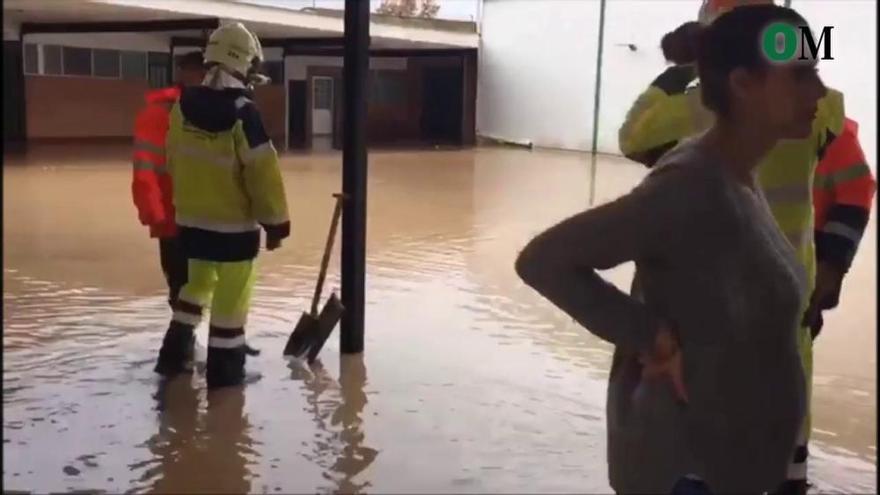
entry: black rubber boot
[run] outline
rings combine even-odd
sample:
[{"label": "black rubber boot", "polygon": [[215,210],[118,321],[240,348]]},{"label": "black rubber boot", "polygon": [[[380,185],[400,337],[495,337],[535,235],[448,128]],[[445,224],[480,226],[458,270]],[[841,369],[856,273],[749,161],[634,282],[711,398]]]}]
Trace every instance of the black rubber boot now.
[{"label": "black rubber boot", "polygon": [[174,321],[172,321],[165,335],[154,370],[158,374],[168,377],[193,371],[192,363],[194,358],[195,335],[193,326]]},{"label": "black rubber boot", "polygon": [[244,368],[247,351],[246,345],[232,348],[208,347],[206,378],[208,388],[213,389],[217,388],[242,385],[245,378],[245,372]]},{"label": "black rubber boot", "polygon": [[807,492],[807,484],[806,480],[788,480],[782,484],[777,491],[772,494],[774,495],[805,495]]}]

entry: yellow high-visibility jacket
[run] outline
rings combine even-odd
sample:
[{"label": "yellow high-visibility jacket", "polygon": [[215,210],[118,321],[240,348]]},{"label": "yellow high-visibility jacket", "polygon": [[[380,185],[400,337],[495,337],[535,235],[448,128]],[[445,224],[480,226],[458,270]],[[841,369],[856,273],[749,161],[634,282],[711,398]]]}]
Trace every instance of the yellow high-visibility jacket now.
[{"label": "yellow high-visibility jacket", "polygon": [[263,126],[259,112],[245,90],[198,87],[185,90],[177,104],[172,108],[166,142],[168,167],[174,184],[173,193],[176,218],[185,250],[191,258],[213,261],[242,261],[256,257],[259,247],[261,225],[269,238],[281,239],[290,235],[290,224],[286,199],[277,153]]}]

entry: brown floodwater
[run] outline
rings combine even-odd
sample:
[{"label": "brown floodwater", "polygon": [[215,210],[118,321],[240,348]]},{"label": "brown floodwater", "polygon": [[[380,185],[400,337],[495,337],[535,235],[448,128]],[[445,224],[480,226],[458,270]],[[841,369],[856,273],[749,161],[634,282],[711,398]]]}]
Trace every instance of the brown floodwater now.
[{"label": "brown floodwater", "polygon": [[[264,352],[247,366],[261,377],[245,387],[205,394],[203,373],[161,386],[151,367],[169,317],[156,244],[139,224],[131,201],[126,148],[115,146],[42,146],[6,163],[3,170],[3,482],[5,489],[29,491],[100,490],[108,492],[377,492],[608,492],[605,452],[604,401],[611,348],[576,325],[522,284],[513,271],[514,257],[532,235],[569,214],[626,192],[645,175],[641,167],[616,158],[600,158],[592,185],[589,156],[574,153],[488,148],[464,151],[376,152],[370,155],[366,354],[341,357],[335,332],[314,369],[286,361],[281,354],[288,334],[309,302],[340,177],[341,157],[333,153],[284,157],[283,169],[294,226],[292,238],[279,251],[260,254],[261,270],[248,329],[249,341]],[[873,219],[844,289],[840,308],[830,314],[817,346],[812,480],[821,491],[876,493],[876,224]],[[628,288],[633,266],[624,265],[606,273],[620,288]],[[339,290],[338,242],[327,288]]]}]

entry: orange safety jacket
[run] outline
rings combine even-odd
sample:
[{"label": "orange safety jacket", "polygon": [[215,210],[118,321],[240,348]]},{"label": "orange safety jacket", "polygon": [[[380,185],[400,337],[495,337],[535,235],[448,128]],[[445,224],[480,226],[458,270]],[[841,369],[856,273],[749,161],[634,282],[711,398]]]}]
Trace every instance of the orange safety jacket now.
[{"label": "orange safety jacket", "polygon": [[151,238],[164,238],[176,236],[177,232],[173,203],[172,180],[166,169],[165,142],[169,124],[169,112],[180,95],[180,87],[170,87],[147,92],[146,97],[147,105],[140,111],[135,120],[134,137],[132,194],[141,224],[149,226]]},{"label": "orange safety jacket", "polygon": [[844,272],[848,271],[868,222],[876,186],[876,182],[866,161],[865,156],[857,138],[858,126],[856,122],[847,118],[841,134],[833,138],[820,155],[820,159],[815,173],[813,194],[815,221],[815,237],[817,261],[831,264]]}]

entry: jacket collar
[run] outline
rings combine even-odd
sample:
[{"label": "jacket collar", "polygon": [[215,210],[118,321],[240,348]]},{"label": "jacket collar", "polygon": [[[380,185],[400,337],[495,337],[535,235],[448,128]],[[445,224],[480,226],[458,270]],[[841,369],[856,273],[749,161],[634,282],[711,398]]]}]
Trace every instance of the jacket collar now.
[{"label": "jacket collar", "polygon": [[178,100],[182,89],[178,86],[169,87],[158,89],[147,92],[146,96],[146,100],[149,104],[174,102]]}]

